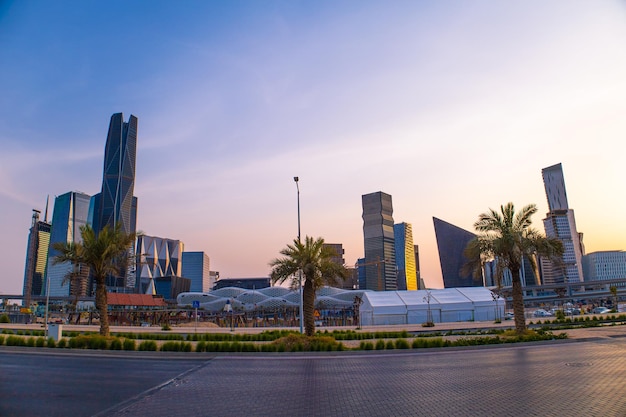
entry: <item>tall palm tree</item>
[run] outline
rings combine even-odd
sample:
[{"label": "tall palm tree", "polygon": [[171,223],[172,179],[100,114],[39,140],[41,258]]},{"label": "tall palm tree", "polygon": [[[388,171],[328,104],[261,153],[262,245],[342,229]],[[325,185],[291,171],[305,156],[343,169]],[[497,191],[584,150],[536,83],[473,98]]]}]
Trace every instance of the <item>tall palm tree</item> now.
[{"label": "tall palm tree", "polygon": [[[69,321],[71,321],[74,312],[78,315],[78,319],[81,317],[77,310],[78,297],[85,294],[81,294],[81,289],[85,287],[89,271],[86,266],[78,262],[78,258],[83,249],[81,245],[78,245],[74,242],[67,243],[63,242],[55,242],[52,246],[55,251],[62,253],[64,250],[67,255],[65,259],[71,259],[72,269],[65,274],[61,283],[62,286],[69,284],[70,286],[70,294],[74,296],[71,305],[73,312],[70,313]],[[63,262],[53,257],[53,264],[57,264]]]},{"label": "tall palm tree", "polygon": [[117,224],[113,229],[106,225],[97,235],[89,225],[81,226],[82,243],[68,243],[59,245],[55,247],[60,253],[54,257],[54,263],[70,262],[87,266],[90,270],[96,284],[96,305],[100,318],[100,335],[109,336],[108,309],[106,287],[106,280],[109,275],[120,273],[121,265],[126,265],[131,255],[129,250],[132,246],[135,238],[134,234],[127,234],[122,231],[121,224]]},{"label": "tall palm tree", "polygon": [[479,277],[482,273],[485,262],[496,260],[495,277],[500,288],[505,269],[509,269],[512,279],[512,294],[515,326],[517,333],[523,333],[526,328],[524,313],[524,305],[520,274],[524,255],[528,258],[535,270],[536,268],[536,256],[540,255],[555,260],[563,254],[563,246],[560,240],[553,238],[547,238],[531,227],[531,216],[538,212],[535,204],[529,204],[515,214],[514,204],[510,202],[500,208],[500,212],[490,209],[488,213],[480,214],[474,226],[479,235],[469,242],[465,250],[465,256],[469,260],[464,269],[474,271],[474,277]]},{"label": "tall palm tree", "polygon": [[347,279],[348,271],[344,266],[333,262],[332,258],[338,256],[332,248],[324,245],[324,239],[306,236],[304,243],[295,238],[294,244],[289,244],[279,252],[285,257],[273,259],[269,264],[272,268],[271,279],[273,283],[281,283],[291,278],[291,289],[298,288],[298,279],[300,270],[304,276],[303,297],[303,307],[305,335],[313,336],[315,329],[315,323],[314,316],[316,291],[325,285],[334,285],[340,280]]}]

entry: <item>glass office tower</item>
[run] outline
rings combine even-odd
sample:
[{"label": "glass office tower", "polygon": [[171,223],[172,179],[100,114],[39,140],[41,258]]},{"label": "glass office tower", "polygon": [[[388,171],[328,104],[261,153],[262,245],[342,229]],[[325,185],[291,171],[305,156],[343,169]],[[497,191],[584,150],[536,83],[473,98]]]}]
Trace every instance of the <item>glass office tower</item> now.
[{"label": "glass office tower", "polygon": [[437,218],[433,217],[435,231],[444,285],[445,288],[483,286],[483,281],[473,279],[472,274],[462,274],[461,270],[467,261],[464,252],[466,245],[477,235]]},{"label": "glass office tower", "polygon": [[67,296],[76,292],[80,295],[88,295],[88,283],[87,281],[88,271],[84,270],[84,278],[78,287],[71,288],[70,283],[63,283],[65,277],[72,269],[71,263],[53,264],[53,258],[59,253],[52,248],[53,244],[59,242],[65,243],[82,242],[80,227],[86,224],[88,216],[90,200],[90,196],[80,192],[69,192],[55,198],[50,237],[50,248],[48,252],[48,261],[46,273],[46,280],[43,292],[45,293],[48,285],[47,280],[49,280],[50,296]]},{"label": "glass office tower", "polygon": [[418,290],[418,284],[416,271],[415,248],[413,244],[412,224],[402,222],[394,225],[395,252],[398,282],[398,290]]},{"label": "glass office tower", "polygon": [[32,295],[42,295],[42,291],[49,247],[51,225],[46,221],[39,221],[40,210],[33,210],[32,222],[29,235],[27,251],[23,289],[23,306],[28,307],[30,306]]},{"label": "glass office tower", "polygon": [[210,260],[208,255],[204,252],[198,251],[200,252],[182,252],[182,276],[191,280],[190,292],[210,292],[215,283],[215,276],[212,277],[210,269]]},{"label": "glass office tower", "polygon": [[[109,127],[105,149],[103,179],[101,192],[93,197],[90,219],[96,234],[106,226],[113,227],[120,223],[123,232],[128,234],[136,232],[137,206],[137,198],[133,196],[134,190],[136,158],[137,133],[138,121],[136,117],[131,115],[128,122],[124,122],[122,113],[112,114]],[[128,270],[122,270],[119,277],[110,277],[106,282],[110,290],[117,291],[124,288],[135,288],[135,279]],[[131,270],[134,266],[128,266]]]},{"label": "glass office tower", "polygon": [[559,239],[563,243],[564,251],[562,258],[562,265],[557,266],[546,260],[542,260],[542,267],[544,284],[570,283],[583,281],[582,257],[584,253],[582,242],[582,233],[578,233],[573,210],[569,208],[568,203],[562,167],[560,163],[543,169],[542,173],[549,210],[544,220],[543,220],[546,236]]},{"label": "glass office tower", "polygon": [[393,291],[397,290],[394,231],[392,199],[390,195],[383,192],[377,192],[369,194],[362,195],[364,244],[365,248],[364,264],[359,265],[365,268],[365,272],[364,289],[383,291]]}]

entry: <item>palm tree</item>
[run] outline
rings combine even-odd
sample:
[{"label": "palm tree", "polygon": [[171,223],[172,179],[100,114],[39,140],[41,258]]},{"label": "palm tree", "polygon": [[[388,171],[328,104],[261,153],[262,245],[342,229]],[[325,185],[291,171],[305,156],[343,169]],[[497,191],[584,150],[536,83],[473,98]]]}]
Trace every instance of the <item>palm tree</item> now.
[{"label": "palm tree", "polygon": [[273,259],[269,264],[272,268],[271,279],[273,283],[281,283],[290,278],[292,290],[298,288],[298,274],[301,270],[304,276],[303,297],[304,328],[306,336],[312,336],[315,331],[315,323],[314,316],[316,291],[325,285],[334,285],[341,279],[347,279],[348,271],[344,266],[333,262],[332,258],[338,256],[332,248],[324,245],[324,239],[306,236],[304,243],[295,238],[293,245],[289,244],[279,252],[285,257]]},{"label": "palm tree", "polygon": [[[67,246],[66,257],[67,259],[71,258],[72,269],[66,273],[61,283],[62,286],[69,284],[70,286],[70,292],[74,297],[71,305],[72,309],[78,316],[77,323],[80,318],[80,315],[77,310],[78,299],[81,294],[81,288],[84,288],[83,284],[88,277],[88,268],[77,260],[79,253],[82,253],[82,246],[78,245],[74,242],[67,243],[63,242],[56,242],[51,246],[58,252],[63,252]],[[55,257],[52,264],[56,264],[60,263]],[[70,313],[69,321],[71,321],[73,312]]]},{"label": "palm tree", "polygon": [[122,231],[120,223],[113,228],[106,226],[96,235],[95,231],[88,225],[81,226],[82,243],[62,243],[54,248],[60,252],[54,258],[54,263],[70,262],[84,265],[89,268],[96,284],[96,305],[100,318],[100,335],[109,336],[108,311],[106,285],[106,279],[109,275],[120,274],[121,265],[126,265],[131,255],[129,250],[133,244],[135,238],[134,234],[127,234]]},{"label": "palm tree", "polygon": [[483,273],[483,267],[486,262],[496,260],[495,277],[499,288],[505,270],[509,269],[512,279],[512,293],[515,327],[518,333],[523,333],[526,328],[524,313],[524,305],[520,274],[524,255],[531,263],[532,267],[536,270],[536,256],[540,255],[556,261],[563,253],[563,246],[560,240],[553,238],[547,238],[531,227],[531,216],[537,212],[536,205],[532,204],[525,206],[516,214],[513,203],[508,203],[500,208],[500,213],[492,209],[487,213],[480,214],[478,220],[474,224],[475,229],[481,234],[469,242],[465,250],[465,255],[469,261],[465,266],[465,270],[472,270],[476,279]]}]

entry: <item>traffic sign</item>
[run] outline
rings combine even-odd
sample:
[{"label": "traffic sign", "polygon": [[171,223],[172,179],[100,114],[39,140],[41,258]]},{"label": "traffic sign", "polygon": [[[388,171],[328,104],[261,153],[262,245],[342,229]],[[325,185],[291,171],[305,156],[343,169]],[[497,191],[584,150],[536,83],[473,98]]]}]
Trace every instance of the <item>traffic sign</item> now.
[{"label": "traffic sign", "polygon": [[200,306],[200,302],[196,300],[192,301],[192,307],[195,308],[199,308]]}]

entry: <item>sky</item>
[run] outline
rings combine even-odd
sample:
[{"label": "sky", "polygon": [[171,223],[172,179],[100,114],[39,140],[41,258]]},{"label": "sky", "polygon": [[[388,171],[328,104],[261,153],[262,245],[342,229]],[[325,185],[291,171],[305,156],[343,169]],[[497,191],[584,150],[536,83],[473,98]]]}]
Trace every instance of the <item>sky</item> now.
[{"label": "sky", "polygon": [[443,288],[433,223],[433,216],[470,231],[479,214],[511,201],[519,208],[533,202],[539,209],[532,223],[539,231],[548,208],[540,169],[562,162],[570,208],[574,209],[579,232],[583,232],[586,252],[626,249],[625,151],[626,116],[626,3],[619,1],[301,1],[27,1],[1,0],[0,9],[0,252],[3,256],[0,278],[0,294],[21,294],[32,209],[43,210],[50,195],[50,219],[55,196],[74,190],[96,195],[101,189],[105,141],[111,114],[121,112],[139,119],[135,194],[139,199],[138,229],[148,235],[181,240],[187,251],[205,251],[222,278],[267,277],[271,260],[297,236],[297,191],[293,176],[299,176],[301,233],[344,245],[347,266],[364,256],[361,195],[381,190],[393,196],[394,221],[412,223],[414,241],[420,248],[421,274],[429,288]]}]

